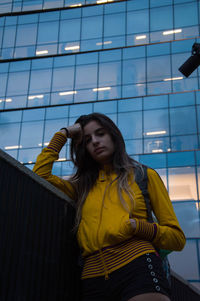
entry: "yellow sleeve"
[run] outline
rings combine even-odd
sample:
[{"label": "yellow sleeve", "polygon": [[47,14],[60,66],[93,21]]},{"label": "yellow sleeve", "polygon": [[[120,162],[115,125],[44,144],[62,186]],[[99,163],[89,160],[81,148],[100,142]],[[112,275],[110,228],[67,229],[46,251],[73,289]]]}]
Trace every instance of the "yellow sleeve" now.
[{"label": "yellow sleeve", "polygon": [[147,168],[148,180],[148,190],[151,203],[152,209],[159,224],[156,223],[157,229],[156,234],[153,240],[153,244],[157,247],[163,249],[175,251],[179,251],[183,249],[186,241],[185,236],[180,226],[176,216],[170,199],[166,188],[164,184],[159,176],[154,169]]},{"label": "yellow sleeve", "polygon": [[38,155],[33,171],[38,175],[46,180],[68,195],[71,199],[75,199],[76,197],[76,192],[74,187],[70,182],[52,174],[52,169],[54,161],[58,159],[59,155],[59,152],[65,143],[66,141],[66,137],[61,133],[59,132],[54,135],[49,144],[48,147],[44,148],[40,154]]}]

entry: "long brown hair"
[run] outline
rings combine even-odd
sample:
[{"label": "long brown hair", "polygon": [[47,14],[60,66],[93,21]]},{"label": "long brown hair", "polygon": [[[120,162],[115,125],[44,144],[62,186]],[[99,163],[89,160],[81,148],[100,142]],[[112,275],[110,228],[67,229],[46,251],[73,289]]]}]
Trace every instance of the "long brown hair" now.
[{"label": "long brown hair", "polygon": [[[79,123],[83,129],[85,125],[92,121],[96,121],[109,133],[114,144],[115,151],[114,151],[112,159],[112,165],[113,171],[117,174],[118,192],[121,201],[124,207],[127,208],[127,205],[122,196],[122,191],[126,192],[130,198],[132,205],[132,209],[134,206],[134,200],[133,193],[128,185],[128,181],[131,175],[134,182],[134,168],[142,168],[141,164],[131,158],[127,153],[125,149],[125,143],[122,135],[120,131],[113,121],[105,115],[100,113],[92,113],[87,115],[83,115],[78,118],[75,123]],[[75,228],[77,229],[81,219],[81,215],[82,207],[87,196],[89,192],[95,184],[99,174],[100,166],[90,155],[87,151],[85,141],[83,136],[81,143],[77,144],[75,140],[72,139],[70,148],[71,158],[76,168],[76,172],[70,180],[75,184],[77,191],[77,210]]]}]

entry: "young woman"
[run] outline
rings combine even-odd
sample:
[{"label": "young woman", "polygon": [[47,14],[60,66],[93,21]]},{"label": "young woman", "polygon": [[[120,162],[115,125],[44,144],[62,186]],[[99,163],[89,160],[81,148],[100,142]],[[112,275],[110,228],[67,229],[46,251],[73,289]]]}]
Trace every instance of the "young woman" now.
[{"label": "young woman", "polygon": [[[185,244],[185,237],[179,225],[166,189],[158,174],[153,169],[147,168],[148,180],[148,190],[153,211],[159,223],[148,223],[147,218],[147,211],[143,195],[135,180],[135,174],[139,169],[142,175],[143,166],[131,158],[126,153],[124,140],[117,126],[105,115],[97,113],[81,116],[76,122],[74,126],[62,129],[56,133],[48,145],[38,157],[34,169],[36,173],[63,191],[76,202],[77,208],[75,227],[77,231],[77,238],[81,249],[84,262],[82,274],[82,301],[147,301],[170,301],[170,288],[162,268],[162,263],[156,248],[178,251],[182,250]],[[53,162],[58,159],[58,155],[67,138],[71,138],[71,158],[76,167],[76,173],[67,181],[51,174]]]}]

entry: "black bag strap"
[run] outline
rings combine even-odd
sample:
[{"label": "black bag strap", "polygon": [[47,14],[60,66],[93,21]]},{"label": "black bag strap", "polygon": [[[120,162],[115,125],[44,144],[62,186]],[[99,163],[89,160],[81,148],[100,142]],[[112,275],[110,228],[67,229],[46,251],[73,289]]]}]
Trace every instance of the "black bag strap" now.
[{"label": "black bag strap", "polygon": [[142,165],[143,170],[139,168],[138,167],[135,171],[135,180],[140,189],[142,193],[146,204],[147,212],[147,218],[148,222],[152,223],[154,222],[152,214],[152,209],[149,195],[148,190],[148,181],[147,168],[149,168],[145,165]]}]

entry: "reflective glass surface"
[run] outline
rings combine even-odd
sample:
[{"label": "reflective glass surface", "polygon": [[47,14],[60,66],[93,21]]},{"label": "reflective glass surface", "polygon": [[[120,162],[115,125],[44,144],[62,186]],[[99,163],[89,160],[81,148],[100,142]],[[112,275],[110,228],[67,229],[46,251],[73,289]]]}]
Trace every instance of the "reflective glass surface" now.
[{"label": "reflective glass surface", "polygon": [[[176,3],[172,6],[171,3],[166,2],[165,6],[158,4],[149,5],[148,1],[132,0],[125,2],[103,4],[109,1],[90,1],[84,2],[73,0],[70,2],[62,0],[46,0],[42,2],[28,0],[23,2],[22,10],[27,10],[30,4],[29,10],[40,9],[47,10],[51,8],[64,7],[69,7],[59,11],[46,11],[42,13],[29,14],[20,16],[7,16],[4,22],[0,23],[0,45],[2,49],[0,59],[5,59],[38,56],[76,52],[137,45],[175,40],[198,36],[199,35],[197,2],[188,0],[186,4]],[[154,70],[158,58],[153,58],[148,61],[149,71],[151,73],[153,69],[155,78],[159,78],[159,73],[160,69]],[[166,75],[168,78],[169,72],[168,66],[169,57],[165,57],[166,64],[162,61],[166,68]],[[94,6],[86,6],[94,3],[101,4]],[[2,7],[0,3],[0,12]]]}]

